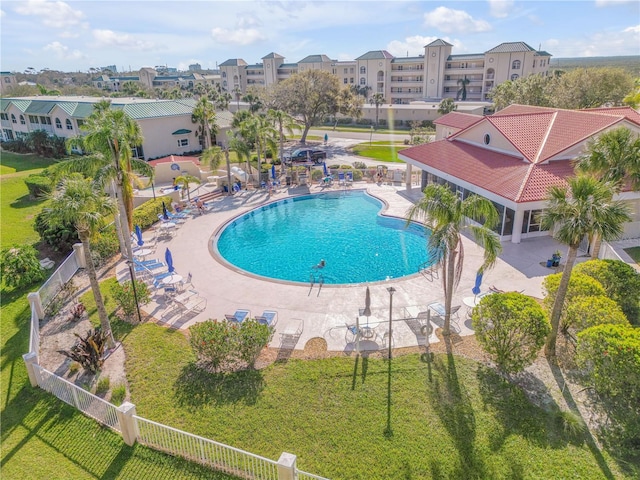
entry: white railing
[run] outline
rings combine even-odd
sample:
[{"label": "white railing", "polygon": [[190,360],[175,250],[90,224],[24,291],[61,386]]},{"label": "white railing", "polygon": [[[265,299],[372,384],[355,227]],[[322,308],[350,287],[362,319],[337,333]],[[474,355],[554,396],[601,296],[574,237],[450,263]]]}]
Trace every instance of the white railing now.
[{"label": "white railing", "polygon": [[327,480],[326,478],[305,472],[302,471],[298,469],[297,472],[297,480]]},{"label": "white railing", "polygon": [[78,409],[87,415],[118,432],[122,432],[118,419],[115,406],[104,400],[67,381],[50,372],[38,365],[34,365],[34,369],[38,384],[41,388],[51,393],[64,402]]},{"label": "white railing", "polygon": [[29,345],[29,352],[33,352],[39,356],[40,335],[39,330],[39,319],[36,311],[32,309],[31,312],[30,330]]},{"label": "white railing", "polygon": [[46,307],[62,288],[75,274],[79,267],[75,252],[74,250],[56,270],[51,276],[41,287],[38,291],[43,307]]},{"label": "white railing", "polygon": [[137,425],[137,441],[152,448],[183,457],[189,460],[244,478],[269,480],[278,478],[277,462],[245,451],[154,422],[134,415]]}]

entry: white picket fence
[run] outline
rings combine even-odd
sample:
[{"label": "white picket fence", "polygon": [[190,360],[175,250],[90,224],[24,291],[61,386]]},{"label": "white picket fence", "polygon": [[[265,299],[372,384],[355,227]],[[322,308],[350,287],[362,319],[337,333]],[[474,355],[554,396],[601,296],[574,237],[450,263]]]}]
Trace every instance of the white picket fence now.
[{"label": "white picket fence", "polygon": [[137,424],[138,442],[152,448],[183,457],[187,459],[239,477],[260,480],[278,479],[278,462],[208,439],[142,418],[134,415]]},{"label": "white picket fence", "polygon": [[44,314],[44,309],[55,297],[80,267],[76,255],[81,254],[81,249],[76,246],[71,254],[37,292],[29,294],[31,309],[29,352],[23,356],[32,386],[38,386],[102,424],[119,433],[129,445],[136,441],[151,448],[175,455],[242,478],[261,480],[328,480],[325,478],[297,470],[295,455],[283,453],[278,461],[273,460],[151,421],[135,415],[135,406],[127,403],[119,408],[51,372],[40,366],[38,357],[40,341],[39,322]]},{"label": "white picket fence", "polygon": [[41,388],[53,394],[59,399],[81,411],[88,416],[96,420],[100,423],[120,433],[121,429],[117,414],[117,407],[85,390],[45,369],[39,365],[34,365],[34,369],[38,384]]}]

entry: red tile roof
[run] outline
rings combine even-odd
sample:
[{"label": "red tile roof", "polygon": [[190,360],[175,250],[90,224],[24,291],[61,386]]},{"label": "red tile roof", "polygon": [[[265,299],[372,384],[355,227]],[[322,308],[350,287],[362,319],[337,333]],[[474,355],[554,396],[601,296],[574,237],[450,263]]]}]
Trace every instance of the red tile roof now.
[{"label": "red tile roof", "polygon": [[191,162],[200,167],[200,162],[198,157],[172,155],[171,155],[170,156],[164,157],[147,162],[154,167],[159,164],[175,162]]},{"label": "red tile roof", "polygon": [[477,115],[469,114],[458,112],[450,112],[435,120],[433,124],[438,124],[448,126],[455,128],[462,129],[466,128],[480,121],[484,117]]}]

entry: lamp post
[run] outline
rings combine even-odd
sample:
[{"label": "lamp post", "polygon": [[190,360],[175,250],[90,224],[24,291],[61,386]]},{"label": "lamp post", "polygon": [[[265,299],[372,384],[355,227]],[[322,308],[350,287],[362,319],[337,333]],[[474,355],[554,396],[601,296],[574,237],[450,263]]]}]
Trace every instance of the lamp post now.
[{"label": "lamp post", "polygon": [[372,137],[374,128],[373,125],[372,125],[370,129],[370,147],[372,143]]},{"label": "lamp post", "polygon": [[151,184],[153,196],[153,199],[156,200],[156,196],[154,183],[152,180]]},{"label": "lamp post", "polygon": [[388,291],[390,295],[389,318],[389,324],[388,357],[390,361],[392,357],[392,347],[391,343],[392,337],[392,315],[393,295],[396,290],[394,287],[388,287],[387,290]]}]

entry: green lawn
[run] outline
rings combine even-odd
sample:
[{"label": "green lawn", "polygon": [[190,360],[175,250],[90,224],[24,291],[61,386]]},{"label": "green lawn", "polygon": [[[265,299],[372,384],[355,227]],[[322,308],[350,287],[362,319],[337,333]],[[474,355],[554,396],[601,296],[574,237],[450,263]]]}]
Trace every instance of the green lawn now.
[{"label": "green lawn", "polygon": [[[16,291],[1,285],[0,297],[0,412],[1,426],[0,466],[2,479],[29,479],[33,478],[78,479],[114,478],[229,479],[233,477],[216,473],[204,467],[139,446],[127,447],[119,435],[110,431],[44,391],[30,386],[22,357],[28,348],[30,312],[26,294],[37,289],[38,285]],[[2,246],[35,242],[38,238],[29,218],[25,221],[24,216],[33,217],[44,206],[42,201],[31,202],[25,197],[27,190],[22,180],[25,176],[49,165],[52,161],[32,157],[28,164],[24,163],[25,157],[2,152],[0,184],[1,194],[0,216],[2,223]],[[122,336],[127,331],[123,323],[114,325],[116,332]]]},{"label": "green lawn", "polygon": [[[557,422],[557,416],[532,405],[519,390],[495,374],[493,370],[467,359],[438,355],[431,369],[414,354],[393,359],[390,377],[388,361],[380,359],[358,359],[346,357],[312,361],[291,360],[285,363],[277,363],[263,370],[221,375],[204,373],[196,367],[188,341],[182,333],[146,323],[132,330],[124,341],[132,400],[141,416],[275,459],[284,451],[297,454],[299,468],[325,477],[358,479],[427,478],[624,478],[610,457],[593,454],[583,440],[567,436]],[[388,410],[390,415],[391,436],[387,432]]]},{"label": "green lawn", "polygon": [[402,160],[398,159],[398,151],[409,147],[400,142],[392,143],[383,141],[381,142],[372,142],[371,144],[368,142],[361,143],[352,147],[353,153],[359,156],[370,158],[383,162],[405,163]]},{"label": "green lawn", "polygon": [[629,248],[623,250],[638,264],[640,264],[640,247],[633,247]]}]

